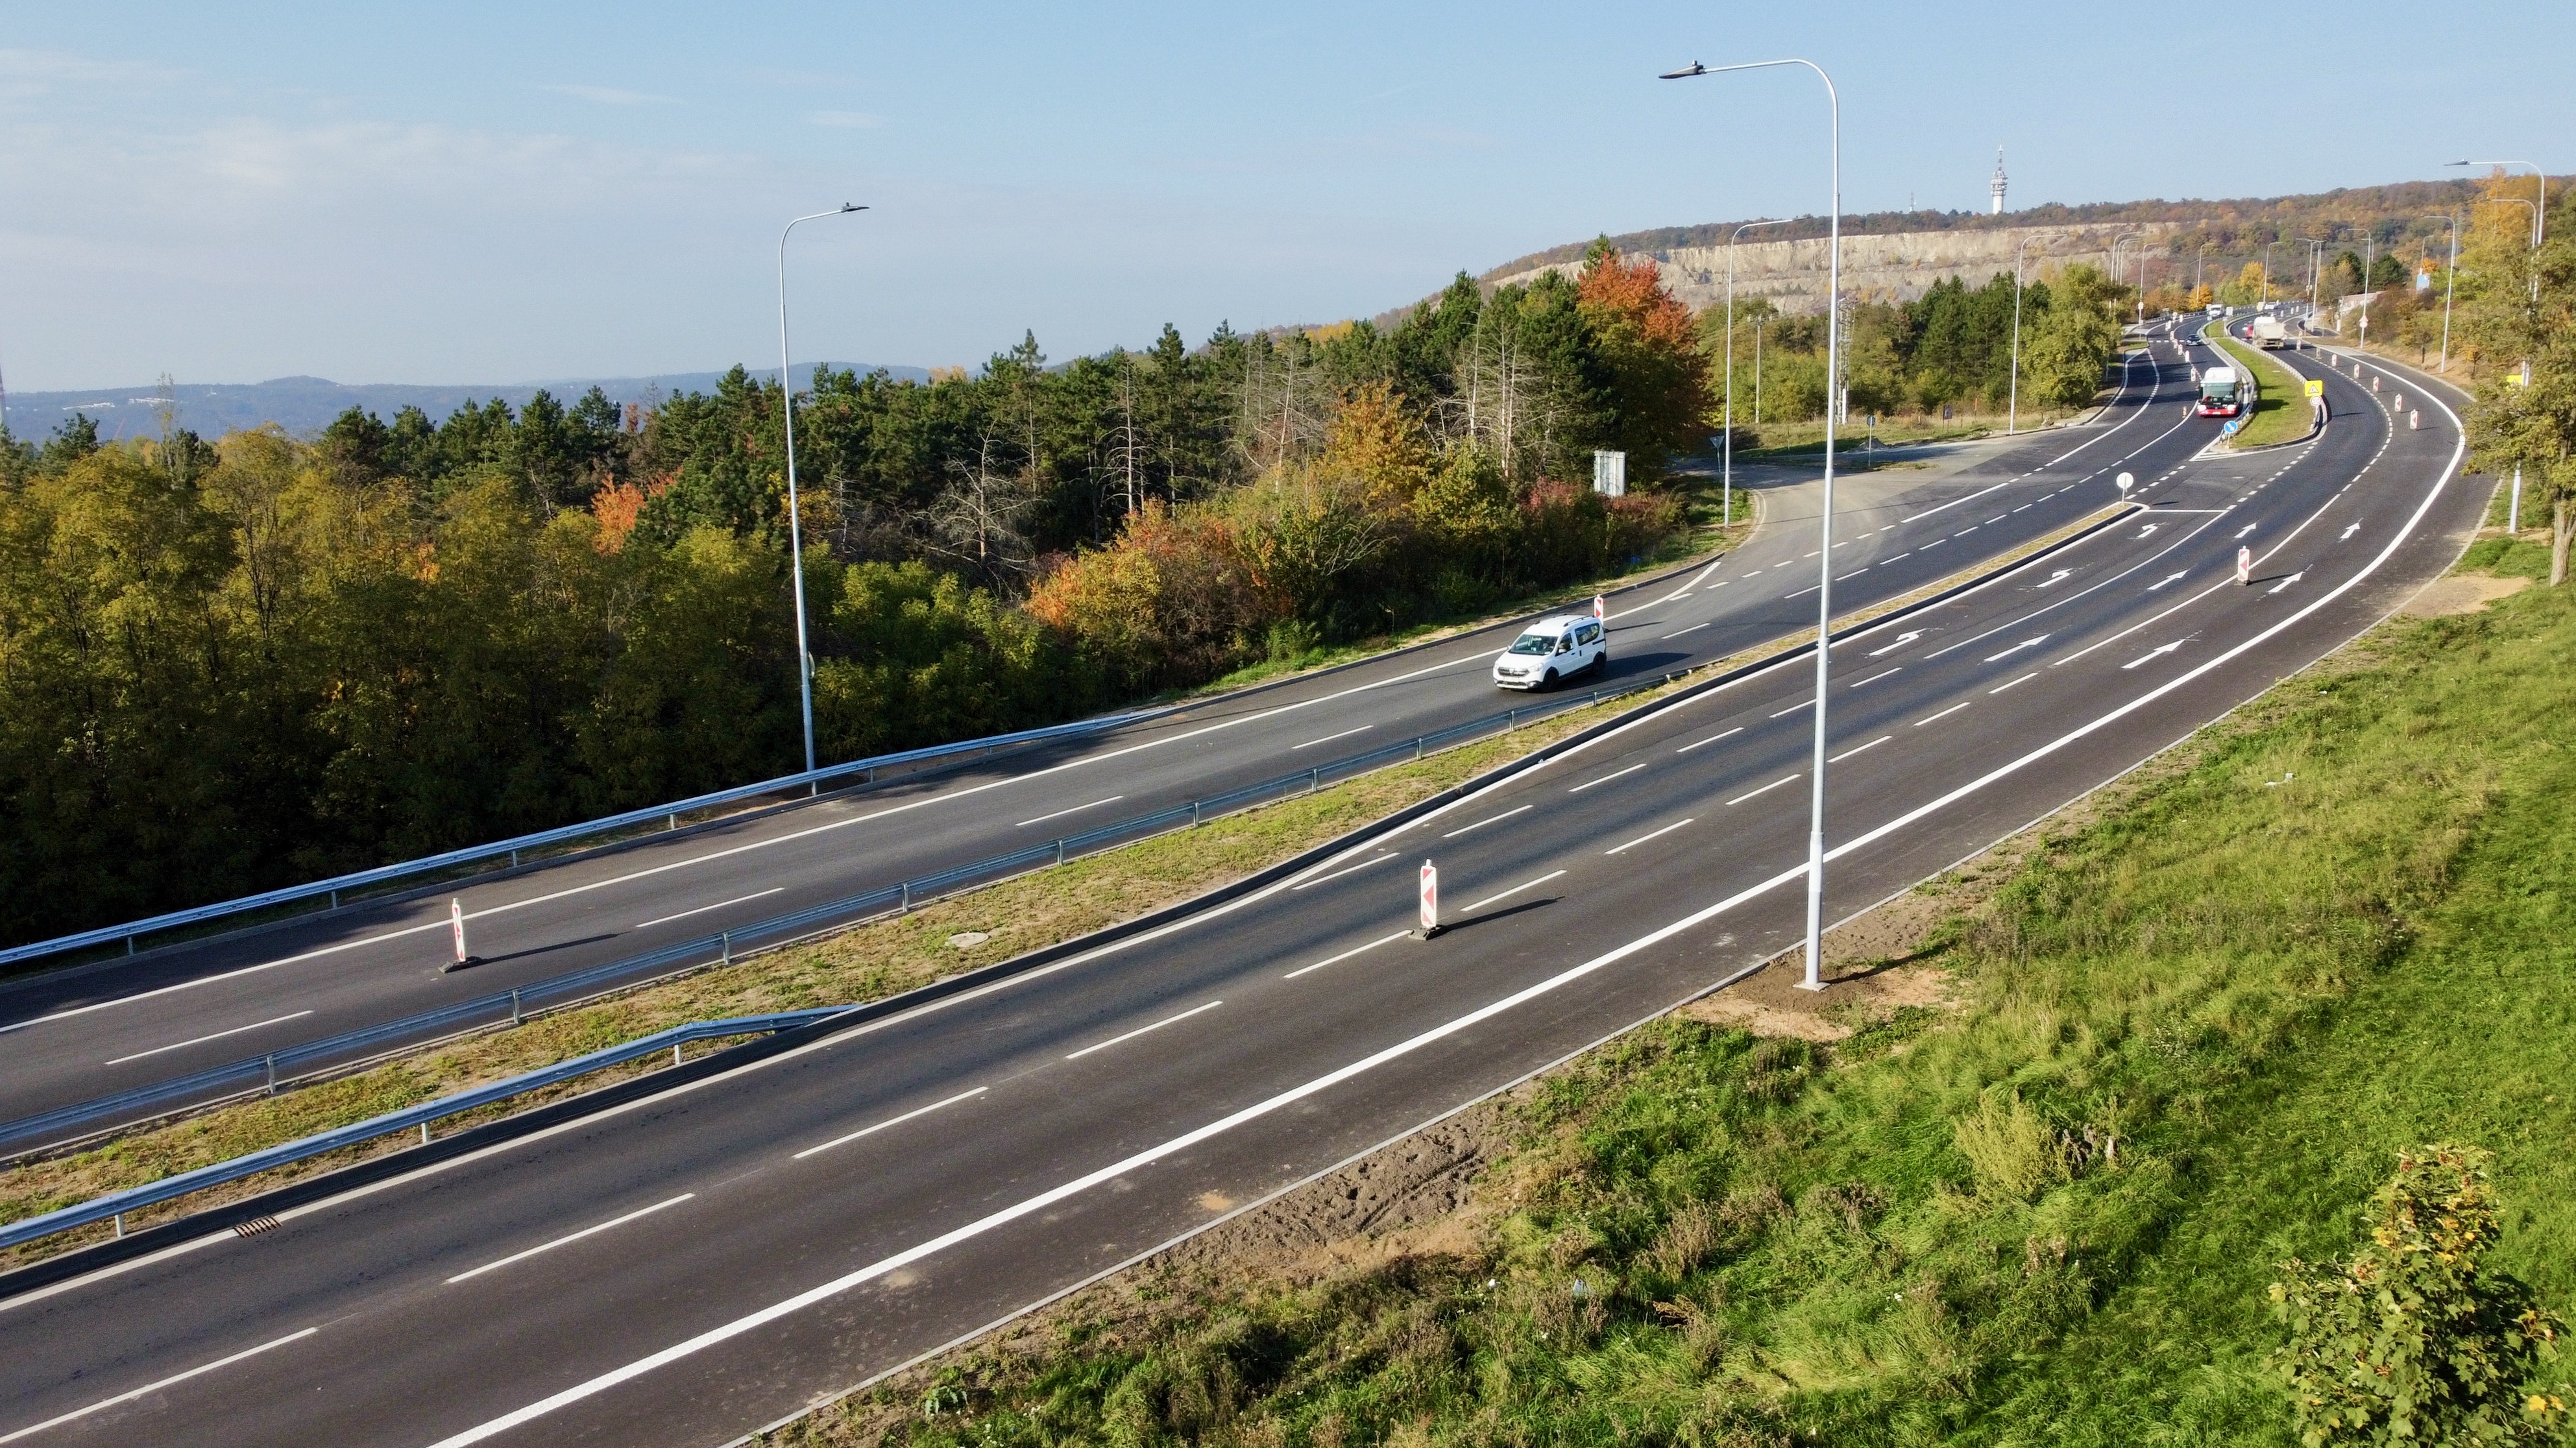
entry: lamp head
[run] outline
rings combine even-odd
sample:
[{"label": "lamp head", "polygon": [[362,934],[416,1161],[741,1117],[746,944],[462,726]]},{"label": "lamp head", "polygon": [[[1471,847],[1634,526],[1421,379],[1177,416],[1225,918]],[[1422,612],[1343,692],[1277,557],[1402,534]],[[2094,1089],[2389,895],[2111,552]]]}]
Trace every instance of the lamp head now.
[{"label": "lamp head", "polygon": [[1694,61],[1688,68],[1662,74],[1657,78],[1666,80],[1692,77],[1707,74],[1706,69],[1702,63]]},{"label": "lamp head", "polygon": [[842,213],[862,211],[870,208],[858,204],[845,202],[839,209]]}]

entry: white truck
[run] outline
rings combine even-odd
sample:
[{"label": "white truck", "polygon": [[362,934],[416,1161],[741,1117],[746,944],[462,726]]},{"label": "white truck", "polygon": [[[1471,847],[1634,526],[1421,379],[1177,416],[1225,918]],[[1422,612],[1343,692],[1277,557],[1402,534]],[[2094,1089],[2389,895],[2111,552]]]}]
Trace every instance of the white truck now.
[{"label": "white truck", "polygon": [[2252,338],[2259,348],[2266,350],[2278,350],[2288,345],[2289,339],[2287,328],[2279,316],[2261,315],[2253,321],[2251,330]]}]

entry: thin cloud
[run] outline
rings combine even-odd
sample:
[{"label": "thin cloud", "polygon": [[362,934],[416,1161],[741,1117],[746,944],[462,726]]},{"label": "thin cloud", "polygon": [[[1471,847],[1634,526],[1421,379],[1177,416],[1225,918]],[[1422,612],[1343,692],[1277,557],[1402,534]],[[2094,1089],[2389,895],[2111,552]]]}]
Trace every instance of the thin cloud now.
[{"label": "thin cloud", "polygon": [[676,98],[663,95],[610,87],[576,84],[563,84],[541,87],[545,90],[598,104],[620,106],[633,106],[676,103]]},{"label": "thin cloud", "polygon": [[811,124],[829,127],[849,129],[871,129],[881,126],[885,118],[875,113],[846,110],[820,110],[809,114],[808,119]]}]

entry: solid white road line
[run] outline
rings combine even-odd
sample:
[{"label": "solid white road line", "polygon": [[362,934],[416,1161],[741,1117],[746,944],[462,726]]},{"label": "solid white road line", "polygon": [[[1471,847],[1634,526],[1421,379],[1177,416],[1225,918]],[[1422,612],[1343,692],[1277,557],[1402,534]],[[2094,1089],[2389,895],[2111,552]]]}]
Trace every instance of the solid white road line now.
[{"label": "solid white road line", "polygon": [[1744,732],[1742,726],[1737,726],[1675,749],[1675,753],[1686,753],[1701,747],[1733,736]]},{"label": "solid white road line", "polygon": [[1375,726],[1365,724],[1350,729],[1292,746],[1292,752],[1349,737],[1361,732],[1365,732]]},{"label": "solid white road line", "polygon": [[195,1038],[112,1059],[102,1063],[109,1066],[126,1063],[282,1023],[314,1014],[313,1010],[309,1009],[200,1036]]},{"label": "solid white road line", "polygon": [[298,1332],[197,1367],[131,1391],[33,1425],[0,1435],[0,1444],[12,1442],[149,1395],[188,1380],[313,1335],[319,1328],[307,1328]]},{"label": "solid white road line", "polygon": [[784,892],[785,887],[774,887],[758,892],[660,917],[640,923],[634,928],[639,929],[649,928],[699,914],[721,909]]},{"label": "solid white road line", "polygon": [[[1746,889],[1560,973],[1359,1060],[868,1265],[451,1436],[430,1448],[466,1448],[725,1342],[1023,1218],[1313,1096],[1571,984],[1806,875],[1803,862]],[[1868,846],[2126,717],[2292,627],[2360,583],[2398,550],[2454,476],[2466,446],[2462,439],[2442,474],[2378,556],[2340,585],[2254,637],[2040,747],[1826,852],[1828,863]],[[2458,416],[2436,398],[2435,402],[2458,428]]]},{"label": "solid white road line", "polygon": [[1830,757],[1828,763],[1837,763],[1889,741],[1894,736],[1882,736],[1865,744]]},{"label": "solid white road line", "polygon": [[1653,831],[1612,848],[1604,851],[1605,855],[1615,856],[1633,847],[1694,823],[1694,818],[1686,818],[1675,823]]},{"label": "solid white road line", "polygon": [[446,1279],[447,1285],[453,1285],[617,1227],[694,1198],[695,1193],[684,1193],[663,1201],[456,1275]]},{"label": "solid white road line", "polygon": [[1411,931],[1397,931],[1331,957],[1286,973],[1282,979],[1294,979],[1306,974],[1354,957],[1389,942],[1409,936]]},{"label": "solid white road line", "polygon": [[1567,792],[1581,792],[1600,784],[1606,783],[1646,767],[1646,760],[1576,786],[1572,786]]},{"label": "solid white road line", "polygon": [[1565,869],[1559,869],[1481,899],[1462,908],[1461,915],[1470,914],[1483,907],[1544,884],[1567,873]]},{"label": "solid white road line", "polygon": [[1516,808],[1461,827],[1442,835],[1443,840],[1453,838],[1532,809],[1534,805],[1525,804]]},{"label": "solid white road line", "polygon": [[1123,794],[1057,811],[1027,820],[1017,822],[1014,828],[1022,828],[1060,818],[1122,800]]},{"label": "solid white road line", "polygon": [[1064,1059],[1073,1060],[1128,1041],[1221,1006],[1224,1001],[1216,1000],[1152,1023],[1112,1038],[1067,1054]]},{"label": "solid white road line", "polygon": [[833,1148],[906,1122],[984,1093],[988,1088],[980,1086],[893,1117],[793,1154],[792,1160],[802,1160]]},{"label": "solid white road line", "polygon": [[1299,883],[1289,888],[1299,891],[1387,861],[1397,857],[1390,853],[1326,874]]},{"label": "solid white road line", "polygon": [[1913,727],[1920,728],[1937,721],[1959,711],[1970,707],[1970,702],[1963,701],[1924,719],[1916,721]]},{"label": "solid white road line", "polygon": [[1803,772],[1786,777],[1726,801],[1726,805],[1731,806],[1795,781],[1803,776]]}]

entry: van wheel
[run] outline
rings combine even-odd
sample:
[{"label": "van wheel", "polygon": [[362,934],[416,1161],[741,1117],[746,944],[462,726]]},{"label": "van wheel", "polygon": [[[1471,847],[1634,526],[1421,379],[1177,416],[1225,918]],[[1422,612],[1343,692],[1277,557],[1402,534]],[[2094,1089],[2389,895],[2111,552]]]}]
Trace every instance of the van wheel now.
[{"label": "van wheel", "polygon": [[1597,656],[1592,666],[1593,671],[1598,675],[1606,675],[1607,668],[1610,661],[1610,655],[1605,647]]},{"label": "van wheel", "polygon": [[1539,689],[1543,691],[1553,689],[1558,685],[1559,677],[1556,670],[1552,667],[1546,670],[1539,685]]}]

